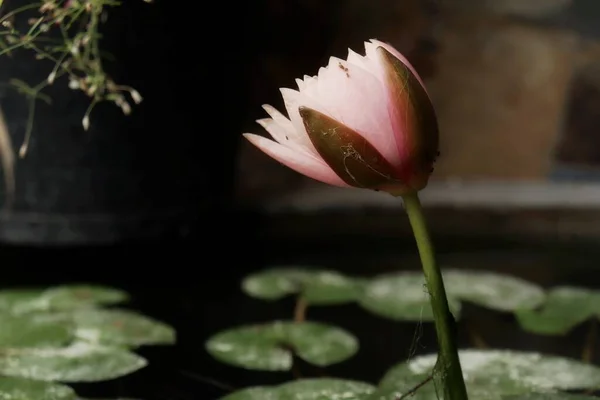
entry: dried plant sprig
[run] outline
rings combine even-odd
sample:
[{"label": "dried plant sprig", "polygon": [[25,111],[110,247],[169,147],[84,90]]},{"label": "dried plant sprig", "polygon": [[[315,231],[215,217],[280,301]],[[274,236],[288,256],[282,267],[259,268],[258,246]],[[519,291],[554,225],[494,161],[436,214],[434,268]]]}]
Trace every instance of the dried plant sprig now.
[{"label": "dried plant sprig", "polygon": [[[51,101],[40,92],[48,86],[54,84],[60,77],[65,77],[69,88],[81,91],[92,100],[82,118],[82,125],[85,130],[89,129],[91,112],[98,103],[106,101],[114,103],[127,115],[131,113],[131,102],[138,104],[142,101],[142,95],[132,87],[117,84],[104,72],[99,42],[100,38],[99,27],[105,16],[106,8],[120,6],[122,2],[114,0],[41,0],[8,12],[0,18],[0,55],[10,55],[14,50],[22,48],[34,52],[36,60],[51,60],[54,64],[46,80],[30,87],[24,82],[12,79],[10,84],[30,99],[30,112],[24,140],[20,148],[19,155],[23,158],[27,152],[33,126],[36,100]],[[28,29],[18,29],[15,22],[21,13],[35,11],[36,15],[27,20]],[[56,40],[57,31],[61,36]],[[143,0],[149,4],[152,0]]]}]

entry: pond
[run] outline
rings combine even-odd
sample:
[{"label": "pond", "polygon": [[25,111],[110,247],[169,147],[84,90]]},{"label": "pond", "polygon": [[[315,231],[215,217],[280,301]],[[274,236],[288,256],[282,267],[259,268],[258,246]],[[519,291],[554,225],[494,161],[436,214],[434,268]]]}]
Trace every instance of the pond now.
[{"label": "pond", "polygon": [[[397,271],[420,271],[413,239],[405,233],[382,229],[367,231],[353,230],[347,216],[335,214],[320,217],[319,225],[310,216],[284,215],[270,218],[248,214],[239,215],[234,219],[246,228],[209,239],[199,236],[177,243],[168,241],[88,248],[39,249],[8,247],[0,249],[13,268],[4,285],[46,285],[82,281],[114,286],[130,292],[134,300],[129,307],[173,325],[178,331],[178,343],[174,346],[143,348],[140,353],[151,361],[148,367],[128,377],[105,383],[76,385],[77,391],[83,396],[96,398],[123,396],[146,399],[216,399],[234,388],[283,382],[294,378],[290,372],[272,373],[254,372],[227,366],[216,361],[205,352],[204,343],[210,335],[238,325],[293,318],[295,300],[291,297],[273,303],[247,297],[240,288],[240,282],[246,275],[273,266],[303,266],[336,270],[347,275],[367,277]],[[441,264],[446,268],[490,271],[517,276],[545,287],[572,285],[598,289],[600,285],[600,250],[593,239],[586,238],[500,237],[483,232],[479,235],[460,232],[451,235],[440,230],[434,234]],[[295,372],[305,377],[332,376],[375,382],[393,365],[410,357],[435,351],[435,334],[431,323],[396,322],[378,317],[353,304],[308,308],[307,313],[309,319],[342,327],[356,335],[361,341],[361,350],[348,361],[323,369],[301,363]],[[589,338],[591,322],[582,324],[562,338],[524,333],[511,314],[492,311],[467,303],[463,307],[459,333],[461,347],[482,347],[537,351],[580,359]],[[381,221],[393,219],[397,227],[396,215],[389,215]],[[30,265],[40,272],[31,273]]]}]

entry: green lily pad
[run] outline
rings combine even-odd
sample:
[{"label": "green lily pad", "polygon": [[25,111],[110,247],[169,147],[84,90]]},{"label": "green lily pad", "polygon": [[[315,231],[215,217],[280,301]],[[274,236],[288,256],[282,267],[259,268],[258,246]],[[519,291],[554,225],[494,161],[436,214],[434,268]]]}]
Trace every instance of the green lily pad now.
[{"label": "green lily pad", "polygon": [[360,296],[362,289],[362,280],[348,277],[334,271],[322,270],[314,270],[295,268],[282,268],[263,271],[246,277],[242,283],[242,290],[250,296],[265,300],[278,300],[289,295],[296,294],[301,295],[308,304],[317,305],[328,305],[341,304],[356,301]]},{"label": "green lily pad", "polygon": [[0,290],[0,311],[7,313],[20,314],[48,309],[48,302],[42,297],[43,289],[6,289],[4,290]]},{"label": "green lily pad", "polygon": [[501,399],[503,400],[587,400],[598,399],[598,397],[572,394],[560,393],[531,393],[533,394],[528,394],[512,396],[506,396]]},{"label": "green lily pad", "polygon": [[0,375],[33,379],[43,381],[88,382],[108,380],[127,375],[146,366],[146,360],[139,356],[124,349],[113,347],[107,347],[80,342],[76,342],[67,347],[44,349],[29,349],[5,350],[0,353]]},{"label": "green lily pad", "polygon": [[76,327],[75,335],[80,339],[95,344],[136,347],[146,345],[158,345],[175,343],[176,334],[173,328],[163,323],[131,311],[124,310],[86,309],[87,310],[76,311],[73,315]]},{"label": "green lily pad", "polygon": [[532,333],[550,335],[563,335],[567,333],[576,326],[591,318],[600,318],[600,291],[595,291],[582,288],[570,287],[558,287],[549,291],[545,302],[540,310],[519,310],[516,314],[517,319],[524,330]]},{"label": "green lily pad", "polygon": [[280,321],[269,323],[236,328],[219,333],[208,340],[206,344],[206,349],[213,357],[222,362],[232,365],[252,370],[283,371],[291,369],[293,361],[293,353],[298,357],[311,364],[319,366],[326,366],[341,362],[353,356],[358,350],[358,341],[353,335],[339,328],[315,322],[304,322],[300,323]]},{"label": "green lily pad", "polygon": [[[530,309],[536,307],[544,301],[544,292],[540,287],[515,277],[486,272],[472,271],[448,270],[443,273],[450,309],[456,318],[460,317],[461,301],[466,301],[500,311],[513,311],[521,309]],[[384,275],[376,278],[366,285],[359,303],[364,308],[373,313],[390,319],[406,321],[433,321],[433,316],[423,274],[419,272],[404,272]]]},{"label": "green lily pad", "polygon": [[240,390],[239,390],[224,397],[220,398],[220,400],[277,400],[279,399],[276,387],[275,388],[260,386],[256,387],[252,387]]},{"label": "green lily pad", "polygon": [[129,295],[123,291],[115,288],[100,286],[79,284],[81,285],[64,285],[47,289],[41,296],[47,300],[51,309],[58,310],[72,309],[99,306],[107,306],[122,303],[129,300]]},{"label": "green lily pad", "polygon": [[12,289],[0,290],[0,311],[17,315],[34,312],[44,312],[54,310],[66,310],[90,307],[111,305],[123,302],[128,300],[128,294],[120,290],[107,287],[88,285],[65,285],[43,289]]},{"label": "green lily pad", "polygon": [[73,325],[62,321],[53,321],[34,314],[17,316],[9,314],[0,314],[0,349],[33,348],[51,348],[62,347],[68,345],[74,337],[73,332]]},{"label": "green lily pad", "polygon": [[[433,316],[429,296],[425,284],[423,274],[414,272],[403,272],[401,273],[387,274],[374,278],[365,288],[359,303],[363,308],[377,315],[394,320],[405,321],[433,321]],[[450,297],[448,300],[451,311],[457,319],[460,315],[461,306],[459,301]]]},{"label": "green lily pad", "polygon": [[545,299],[544,290],[539,286],[516,277],[489,272],[478,271],[448,270],[443,274],[448,293],[452,297],[498,311],[509,312],[522,309],[533,309],[543,303]]},{"label": "green lily pad", "polygon": [[[533,353],[498,350],[464,350],[459,353],[470,400],[500,400],[509,395],[523,395],[535,392],[549,393],[561,390],[596,389],[600,387],[600,368],[570,359]],[[394,400],[403,393],[407,392],[429,376],[436,362],[437,355],[433,354],[419,357],[391,369],[382,380],[378,390],[370,400]],[[411,399],[418,400],[438,400],[434,384],[429,383],[418,390]]]},{"label": "green lily pad", "polygon": [[277,400],[277,391],[273,388],[265,386],[256,386],[236,391],[224,397],[221,397],[220,400]]},{"label": "green lily pad", "polygon": [[264,300],[278,300],[292,294],[296,294],[302,290],[302,285],[308,278],[310,274],[308,270],[292,268],[283,268],[279,269],[269,269],[246,277],[242,282],[242,289],[247,295]]},{"label": "green lily pad", "polygon": [[359,382],[355,381],[324,378],[322,379],[305,379],[296,381],[273,387],[255,387],[242,390],[221,398],[220,400],[343,400],[366,400],[369,395],[375,391],[375,387],[367,383]]},{"label": "green lily pad", "polygon": [[0,400],[75,400],[77,397],[73,389],[64,385],[53,383],[36,381],[27,379],[4,377],[0,377]]}]

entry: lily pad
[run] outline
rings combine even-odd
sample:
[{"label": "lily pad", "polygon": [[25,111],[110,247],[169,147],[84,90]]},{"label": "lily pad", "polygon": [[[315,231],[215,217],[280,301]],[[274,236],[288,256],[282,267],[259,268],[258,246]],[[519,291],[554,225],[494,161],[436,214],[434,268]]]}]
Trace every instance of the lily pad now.
[{"label": "lily pad", "polygon": [[[433,321],[433,312],[431,308],[429,296],[426,288],[423,273],[403,272],[402,273],[388,274],[374,278],[365,288],[359,303],[363,308],[377,315],[400,321]],[[454,317],[459,318],[461,306],[459,301],[453,298],[448,298],[449,305]]]},{"label": "lily pad", "polygon": [[567,333],[576,326],[591,318],[600,318],[600,291],[595,291],[582,288],[572,287],[558,287],[549,291],[545,302],[540,310],[520,310],[515,314],[522,328],[527,331],[532,333],[550,335],[563,335]]},{"label": "lily pad", "polygon": [[53,287],[46,289],[14,289],[0,290],[0,311],[17,315],[34,312],[42,312],[54,310],[66,310],[89,307],[111,305],[123,302],[128,299],[128,294],[120,290],[107,287],[88,285],[65,285],[63,286]]},{"label": "lily pad", "polygon": [[[596,389],[600,387],[600,368],[570,359],[533,353],[498,350],[464,350],[459,353],[470,400],[499,400],[510,395],[524,395],[534,392],[551,393],[561,390]],[[437,355],[433,354],[419,357],[391,369],[382,380],[378,390],[370,400],[394,400],[403,393],[409,391],[429,376],[436,362]],[[417,390],[412,400],[438,400],[434,385],[430,383]]]},{"label": "lily pad", "polygon": [[293,354],[311,364],[324,367],[343,361],[353,356],[358,350],[358,341],[353,335],[339,328],[315,322],[304,322],[300,323],[280,321],[270,323],[240,327],[222,332],[209,339],[206,344],[207,351],[219,361],[232,365],[252,370],[283,371],[291,369],[293,361]]},{"label": "lily pad", "polygon": [[348,277],[334,271],[324,270],[313,270],[297,268],[269,269],[243,279],[242,286],[243,291],[250,296],[266,300],[278,300],[289,295],[296,294],[301,295],[308,304],[317,305],[326,305],[341,304],[356,301],[360,296],[362,288],[362,280]]},{"label": "lily pad", "polygon": [[[461,301],[466,301],[500,311],[513,311],[521,309],[530,309],[536,307],[544,301],[544,292],[540,287],[515,277],[486,272],[454,270],[448,270],[443,273],[450,309],[456,318],[460,317]],[[359,303],[365,309],[378,315],[397,320],[410,321],[433,321],[433,316],[423,274],[419,272],[404,272],[384,275],[376,278],[366,285]]]},{"label": "lily pad", "polygon": [[73,315],[76,327],[75,335],[80,339],[95,344],[136,347],[146,345],[174,344],[176,335],[174,329],[163,323],[131,311],[124,310],[86,309],[87,310],[76,311]]},{"label": "lily pad", "polygon": [[268,387],[260,386],[258,387],[252,387],[240,390],[221,398],[220,400],[278,400],[279,398],[276,387]]},{"label": "lily pad", "polygon": [[324,378],[322,379],[304,379],[269,388],[270,387],[257,387],[245,389],[234,393],[220,399],[222,400],[333,400],[337,399],[342,400],[366,400],[369,395],[375,391],[375,387],[367,383],[345,380]]},{"label": "lily pad", "polygon": [[108,380],[127,375],[146,366],[146,360],[139,356],[124,349],[94,345],[82,342],[76,342],[67,347],[46,349],[28,349],[6,350],[0,354],[0,375],[33,379],[43,381],[88,382]]},{"label": "lily pad", "polygon": [[531,394],[528,394],[512,396],[506,396],[501,399],[503,400],[587,400],[598,399],[598,397],[579,395],[574,394],[558,393],[535,393]]},{"label": "lily pad", "polygon": [[544,290],[539,286],[516,277],[489,272],[479,271],[449,270],[443,274],[449,295],[455,298],[473,303],[494,310],[506,312],[511,312],[522,309],[532,309],[543,303],[545,299]]},{"label": "lily pad", "polygon": [[0,290],[0,311],[13,314],[19,314],[49,309],[47,300],[42,297],[43,289],[6,289],[4,290]]},{"label": "lily pad", "polygon": [[0,377],[0,400],[75,400],[77,397],[73,389],[64,385],[53,383],[36,381],[27,379],[4,377]]},{"label": "lily pad", "polygon": [[9,314],[0,314],[0,352],[4,349],[29,348],[51,348],[62,347],[68,345],[74,337],[73,332],[73,325],[62,321],[53,321],[34,314],[17,316]]},{"label": "lily pad", "polygon": [[51,309],[60,310],[99,306],[105,306],[123,303],[129,299],[129,295],[125,292],[115,288],[93,285],[87,285],[82,284],[78,285],[67,285],[49,288],[41,296],[48,301]]},{"label": "lily pad", "polygon": [[289,295],[295,294],[301,291],[303,283],[307,280],[310,274],[308,270],[293,268],[283,268],[279,269],[271,269],[248,276],[242,281],[242,290],[250,296],[265,300],[278,300]]}]

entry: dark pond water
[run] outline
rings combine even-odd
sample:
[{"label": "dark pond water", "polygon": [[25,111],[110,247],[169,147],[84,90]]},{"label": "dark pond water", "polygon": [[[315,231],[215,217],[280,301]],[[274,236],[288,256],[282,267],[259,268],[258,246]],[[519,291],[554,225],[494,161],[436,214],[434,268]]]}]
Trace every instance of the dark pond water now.
[{"label": "dark pond water", "polygon": [[[337,269],[346,273],[366,276],[398,270],[419,269],[412,238],[403,239],[355,235],[307,241],[290,240],[285,237],[248,235],[248,232],[230,232],[211,239],[197,237],[184,242],[165,241],[106,247],[67,249],[41,249],[6,247],[0,248],[6,270],[3,286],[38,285],[85,281],[117,286],[130,291],[134,298],[131,307],[174,325],[179,333],[178,345],[171,347],[142,349],[142,353],[151,361],[149,367],[129,377],[101,384],[76,386],[81,395],[92,397],[124,396],[147,399],[217,399],[232,388],[281,382],[292,378],[291,374],[250,372],[225,366],[211,359],[204,351],[203,342],[211,334],[237,324],[292,317],[294,304],[292,299],[271,303],[250,299],[240,292],[239,283],[244,275],[270,265],[305,264]],[[437,237],[436,241],[441,262],[446,266],[489,270],[513,274],[545,285],[570,284],[600,288],[600,246],[594,243],[499,240],[482,240],[475,237]],[[361,352],[349,361],[323,371],[302,365],[303,376],[329,375],[375,382],[391,366],[405,359],[411,352],[426,353],[436,350],[432,324],[424,324],[418,342],[414,340],[418,324],[396,323],[375,317],[352,305],[309,309],[309,318],[341,325],[361,338]],[[527,334],[520,331],[511,315],[493,312],[467,305],[464,320],[460,325],[461,346],[473,346],[472,333],[476,331],[488,346],[540,351],[580,358],[588,328],[582,325],[565,338],[549,338]]]}]

